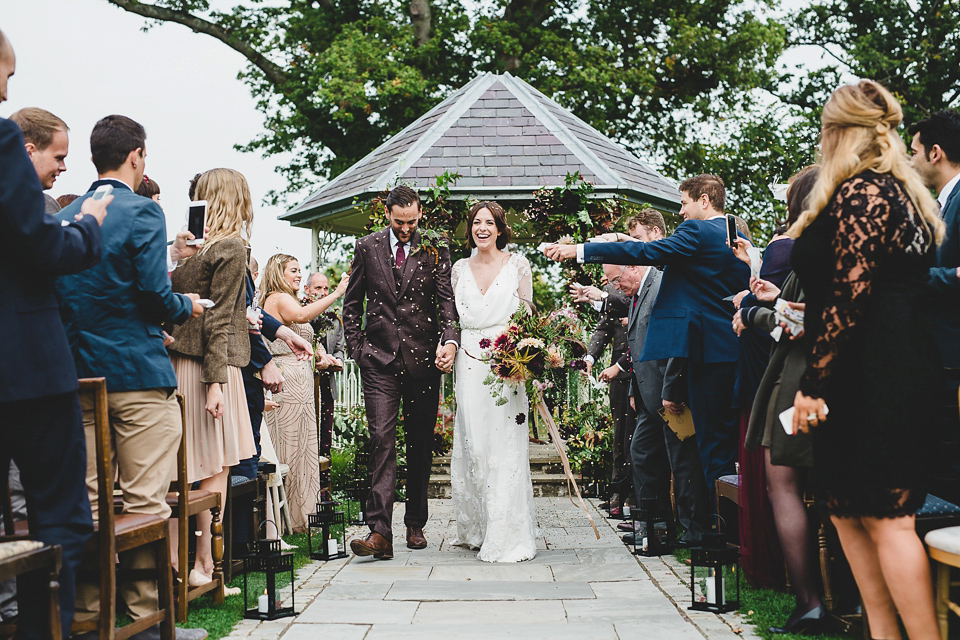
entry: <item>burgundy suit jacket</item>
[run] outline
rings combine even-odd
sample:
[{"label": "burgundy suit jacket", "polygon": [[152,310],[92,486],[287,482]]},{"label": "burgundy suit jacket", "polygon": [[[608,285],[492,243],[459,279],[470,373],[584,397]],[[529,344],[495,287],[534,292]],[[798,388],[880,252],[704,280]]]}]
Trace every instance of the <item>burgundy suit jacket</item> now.
[{"label": "burgundy suit jacket", "polygon": [[356,243],[350,279],[345,295],[343,321],[348,354],[363,368],[372,367],[385,368],[400,355],[404,369],[416,378],[440,374],[435,364],[437,345],[450,339],[459,343],[458,318],[450,279],[451,265],[448,248],[439,248],[435,251],[422,245],[419,231],[412,236],[410,255],[406,258],[398,285],[387,228],[359,239]]}]

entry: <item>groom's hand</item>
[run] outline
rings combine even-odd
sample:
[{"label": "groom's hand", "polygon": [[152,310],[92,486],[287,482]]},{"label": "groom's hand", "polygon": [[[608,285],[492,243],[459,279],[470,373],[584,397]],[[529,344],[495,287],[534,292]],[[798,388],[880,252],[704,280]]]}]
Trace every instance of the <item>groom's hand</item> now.
[{"label": "groom's hand", "polygon": [[441,371],[445,373],[451,372],[452,370],[457,349],[457,345],[451,341],[437,348],[437,355],[435,363],[436,367]]}]

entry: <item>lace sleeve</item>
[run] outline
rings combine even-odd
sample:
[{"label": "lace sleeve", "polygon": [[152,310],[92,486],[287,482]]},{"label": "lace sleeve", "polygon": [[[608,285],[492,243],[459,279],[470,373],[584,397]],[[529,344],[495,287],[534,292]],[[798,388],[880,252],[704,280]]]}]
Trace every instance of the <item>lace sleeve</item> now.
[{"label": "lace sleeve", "polygon": [[891,210],[891,203],[876,184],[860,179],[855,179],[842,188],[830,209],[837,212],[825,211],[820,215],[837,215],[838,227],[831,243],[836,262],[836,272],[821,315],[822,329],[818,335],[810,336],[814,343],[807,359],[808,365],[800,384],[801,392],[812,397],[821,397],[830,377],[836,368],[837,359],[843,355],[851,337],[851,331],[855,331],[871,293],[873,274],[884,251],[885,235]]},{"label": "lace sleeve", "polygon": [[461,275],[462,270],[467,263],[467,259],[459,259],[453,266],[451,272],[451,288],[456,292],[457,284]]},{"label": "lace sleeve", "polygon": [[512,258],[519,274],[518,296],[526,305],[529,312],[534,312],[532,284],[532,272],[528,260],[523,256],[515,253]]}]

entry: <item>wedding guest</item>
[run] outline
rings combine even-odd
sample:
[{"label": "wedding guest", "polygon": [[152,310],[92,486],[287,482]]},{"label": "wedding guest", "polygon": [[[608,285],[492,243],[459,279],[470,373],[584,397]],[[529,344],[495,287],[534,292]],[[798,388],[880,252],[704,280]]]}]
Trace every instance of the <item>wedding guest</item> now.
[{"label": "wedding guest", "polygon": [[[56,303],[55,275],[85,270],[101,261],[102,245],[101,227],[113,196],[85,202],[76,219],[65,225],[44,213],[42,186],[25,150],[23,138],[16,124],[0,117],[0,234],[7,247],[0,254],[0,326],[7,339],[0,341],[0,416],[0,458],[13,460],[22,471],[22,484],[31,519],[31,535],[45,544],[61,546],[63,562],[59,574],[58,600],[62,627],[68,635],[74,610],[75,578],[87,540],[93,530],[90,509],[84,486],[85,452],[81,411],[77,395],[77,374]],[[34,639],[50,637],[48,578],[37,573],[19,577],[18,637]],[[16,59],[11,43],[0,30],[0,102],[6,101],[8,80],[14,74]],[[6,481],[8,467],[0,463]]]},{"label": "wedding guest", "polygon": [[[768,363],[756,392],[743,447],[750,453],[759,452],[764,462],[765,489],[772,505],[775,526],[792,591],[796,598],[795,607],[784,625],[769,627],[770,633],[816,633],[822,629],[826,620],[826,611],[822,605],[816,553],[813,544],[815,523],[809,518],[803,492],[810,487],[809,471],[813,464],[810,434],[785,435],[778,415],[791,407],[802,375],[806,367],[805,344],[798,336],[783,335],[773,346]],[[788,226],[795,222],[818,175],[817,166],[804,169],[793,178],[787,193]],[[802,304],[805,298],[796,276],[790,270],[781,293],[774,281],[760,280],[753,287],[764,300],[772,302],[777,293],[785,300]],[[736,318],[742,318],[742,326],[766,332],[773,331],[778,324],[774,310],[760,304],[739,309]],[[780,240],[770,246],[793,246],[791,237],[788,242]]]},{"label": "wedding guest", "polygon": [[[346,346],[341,316],[333,310],[328,310],[311,321],[317,339],[319,356],[316,365],[319,374],[320,406],[321,410],[320,423],[320,450],[322,455],[329,456],[332,446],[332,433],[334,421],[334,406],[336,390],[336,380],[332,373],[342,370]],[[329,291],[329,278],[324,274],[319,272],[309,275],[304,290],[306,297],[303,304],[308,304],[327,295]]]},{"label": "wedding guest", "polygon": [[[285,343],[274,341],[267,343],[276,363],[283,371],[284,383],[283,393],[273,396],[280,406],[268,414],[267,423],[271,438],[280,461],[290,467],[286,480],[286,491],[292,524],[296,531],[303,531],[307,525],[307,514],[314,510],[320,487],[318,451],[318,419],[314,399],[313,363],[298,360]],[[314,334],[309,322],[329,308],[346,290],[348,276],[344,276],[334,292],[314,302],[302,306],[296,296],[302,280],[299,263],[295,257],[283,253],[272,256],[264,267],[260,293],[260,304],[265,311],[295,331],[310,344],[314,344]]]},{"label": "wedding guest", "polygon": [[70,204],[79,197],[77,194],[64,194],[57,197],[56,202],[60,209],[64,208]]},{"label": "wedding guest", "polygon": [[137,188],[136,193],[141,196],[149,198],[160,204],[160,189],[158,184],[146,175],[144,175],[143,180]]},{"label": "wedding guest", "polygon": [[[216,492],[224,505],[230,467],[256,454],[241,371],[250,361],[250,344],[247,334],[245,283],[248,259],[247,250],[253,219],[253,207],[248,185],[243,175],[231,169],[213,169],[202,174],[196,185],[197,197],[208,202],[204,243],[196,255],[180,260],[170,279],[175,291],[196,291],[215,304],[202,317],[175,324],[171,333],[175,341],[169,348],[178,383],[178,391],[184,396],[187,427],[187,473],[189,482],[198,483],[201,490]],[[197,515],[199,531],[194,567],[187,578],[191,587],[210,582],[214,567],[211,544],[211,513],[205,511]]]},{"label": "wedding guest", "polygon": [[[118,114],[102,118],[94,127],[90,140],[92,159],[99,177],[84,196],[55,216],[68,222],[100,185],[112,185],[114,198],[110,215],[103,225],[104,255],[99,265],[76,274],[58,278],[61,309],[80,377],[106,377],[110,428],[115,448],[124,513],[143,513],[169,518],[171,511],[165,500],[174,471],[181,434],[180,412],[173,392],[178,382],[164,346],[160,324],[164,322],[180,322],[203,313],[197,293],[181,294],[172,291],[167,270],[166,221],[159,205],[132,192],[142,179],[146,160],[146,132],[139,123]],[[159,608],[156,581],[139,579],[119,584],[118,592],[134,621],[152,614]],[[97,584],[82,583],[77,590],[77,619],[90,619],[99,616],[100,593]],[[146,547],[119,554],[123,569],[154,567],[154,552]],[[97,510],[97,456],[87,456],[87,487],[95,519]],[[94,451],[94,422],[93,399],[82,397],[88,451]],[[204,638],[202,630],[178,629],[178,637]],[[159,624],[149,629],[146,635],[159,637]]]},{"label": "wedding guest", "polygon": [[939,638],[927,555],[915,529],[915,512],[924,504],[939,440],[938,391],[942,384],[938,346],[931,331],[925,297],[930,268],[935,262],[935,241],[943,237],[944,227],[930,193],[909,163],[897,127],[902,119],[901,106],[888,90],[871,80],[837,88],[822,111],[821,166],[801,216],[788,232],[796,239],[791,262],[807,297],[804,321],[808,361],[794,403],[793,429],[813,432],[815,478],[858,585],[873,637],[899,638],[898,611],[910,639]]},{"label": "wedding guest", "polygon": [[[52,188],[55,181],[60,174],[66,171],[65,159],[69,150],[68,127],[64,121],[48,111],[33,106],[19,110],[10,115],[9,119],[18,125],[23,135],[26,150],[41,182],[42,188],[46,191]],[[46,192],[44,196],[46,213],[56,213],[63,207]]]}]

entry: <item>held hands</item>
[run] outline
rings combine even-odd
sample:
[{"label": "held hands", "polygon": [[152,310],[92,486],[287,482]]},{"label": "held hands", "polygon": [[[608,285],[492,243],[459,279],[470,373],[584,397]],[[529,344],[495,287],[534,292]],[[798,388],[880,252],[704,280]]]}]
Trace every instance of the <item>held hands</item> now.
[{"label": "held hands", "polygon": [[343,364],[341,360],[329,354],[323,354],[317,359],[316,366],[317,369],[323,371],[337,371],[342,370]]},{"label": "held hands", "polygon": [[447,343],[438,347],[435,365],[441,372],[448,373],[452,371],[457,348],[456,344],[452,342]]},{"label": "held hands", "polygon": [[544,255],[550,259],[556,261],[575,259],[577,254],[576,245],[547,244],[543,249]]},{"label": "held hands", "polygon": [[200,305],[198,301],[201,299],[199,294],[193,293],[188,293],[184,294],[192,301],[192,307],[191,318],[196,318],[203,314],[204,310],[204,307]]},{"label": "held hands", "polygon": [[219,383],[208,384],[206,398],[206,411],[216,420],[220,419],[223,415],[224,407],[224,402],[222,389]]},{"label": "held hands", "polygon": [[80,213],[75,216],[75,220],[79,222],[85,215],[92,215],[101,227],[107,214],[107,206],[114,200],[114,195],[108,195],[97,200],[90,198],[85,199],[82,204]]},{"label": "held hands", "polygon": [[798,390],[795,397],[793,421],[793,434],[800,432],[805,433],[809,433],[811,427],[815,427],[822,422],[826,420],[827,412],[827,408],[823,399],[806,396]]}]

